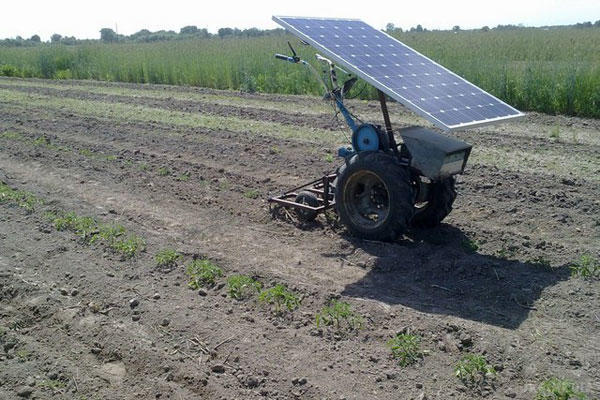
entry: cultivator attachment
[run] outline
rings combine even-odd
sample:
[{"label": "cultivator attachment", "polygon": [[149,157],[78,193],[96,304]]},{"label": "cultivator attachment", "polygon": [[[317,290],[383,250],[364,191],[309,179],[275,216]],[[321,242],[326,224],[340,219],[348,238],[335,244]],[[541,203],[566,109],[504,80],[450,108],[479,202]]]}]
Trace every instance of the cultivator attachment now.
[{"label": "cultivator attachment", "polygon": [[315,219],[318,214],[331,208],[335,205],[334,196],[335,189],[334,184],[337,174],[330,174],[292,189],[278,196],[275,196],[268,199],[269,203],[274,204],[293,209],[297,217],[304,222],[309,222]]}]

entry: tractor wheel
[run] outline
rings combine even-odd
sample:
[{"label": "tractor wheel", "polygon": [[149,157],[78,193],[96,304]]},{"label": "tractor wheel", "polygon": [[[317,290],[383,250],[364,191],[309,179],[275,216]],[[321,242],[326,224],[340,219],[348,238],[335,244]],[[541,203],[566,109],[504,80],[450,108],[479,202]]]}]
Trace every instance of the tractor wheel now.
[{"label": "tractor wheel", "polygon": [[452,206],[457,196],[454,177],[450,177],[438,182],[432,183],[429,189],[429,199],[423,206],[415,206],[415,214],[412,221],[413,227],[426,228],[430,228],[439,225],[444,218],[452,211]]},{"label": "tractor wheel", "polygon": [[[302,191],[295,197],[295,202],[313,207],[319,207],[319,202],[317,196],[313,193],[308,191]],[[314,221],[317,216],[317,211],[298,208],[294,209],[296,214],[299,219],[304,222],[310,222]]]},{"label": "tractor wheel", "polygon": [[399,165],[393,156],[380,152],[364,152],[353,156],[348,162],[339,169],[335,184],[336,190],[335,197],[336,207],[340,220],[349,230],[355,236],[371,240],[393,240],[407,229],[414,213],[413,196],[414,191],[410,181],[410,177],[408,169]]}]

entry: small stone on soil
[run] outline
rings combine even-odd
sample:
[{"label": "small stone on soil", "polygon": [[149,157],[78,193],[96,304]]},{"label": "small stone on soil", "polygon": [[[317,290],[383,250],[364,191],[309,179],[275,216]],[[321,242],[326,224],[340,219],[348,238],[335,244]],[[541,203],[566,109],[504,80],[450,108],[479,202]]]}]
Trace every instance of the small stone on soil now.
[{"label": "small stone on soil", "polygon": [[224,365],[219,364],[215,364],[217,365],[212,366],[211,371],[217,373],[223,373],[225,372],[225,368]]},{"label": "small stone on soil", "polygon": [[139,304],[139,300],[135,298],[134,298],[129,301],[129,306],[132,308],[134,308],[138,306]]},{"label": "small stone on soil", "polygon": [[166,318],[162,320],[160,324],[161,324],[161,326],[165,327],[169,325],[170,323],[169,319],[166,319]]},{"label": "small stone on soil", "polygon": [[206,294],[208,294],[206,290],[202,289],[199,289],[198,291],[198,295],[202,296],[203,297],[208,295]]},{"label": "small stone on soil", "polygon": [[153,299],[156,300],[160,299],[161,297],[159,293],[155,293],[153,296]]},{"label": "small stone on soil", "polygon": [[30,397],[33,392],[33,389],[30,387],[25,386],[18,389],[17,394],[17,396],[21,397],[26,398]]}]

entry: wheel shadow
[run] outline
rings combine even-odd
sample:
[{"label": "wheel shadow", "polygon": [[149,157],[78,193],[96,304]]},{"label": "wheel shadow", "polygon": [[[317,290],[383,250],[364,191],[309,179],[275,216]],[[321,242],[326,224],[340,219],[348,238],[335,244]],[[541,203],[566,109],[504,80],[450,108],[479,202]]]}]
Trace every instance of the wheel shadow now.
[{"label": "wheel shadow", "polygon": [[436,228],[412,232],[406,239],[393,244],[368,241],[347,237],[354,245],[375,258],[373,266],[361,280],[346,286],[342,293],[346,296],[374,299],[389,304],[400,304],[429,314],[450,315],[514,330],[525,321],[545,289],[569,278],[570,274],[568,266],[551,268],[537,264],[502,258],[478,253],[468,246],[468,238],[459,228],[444,224]]}]

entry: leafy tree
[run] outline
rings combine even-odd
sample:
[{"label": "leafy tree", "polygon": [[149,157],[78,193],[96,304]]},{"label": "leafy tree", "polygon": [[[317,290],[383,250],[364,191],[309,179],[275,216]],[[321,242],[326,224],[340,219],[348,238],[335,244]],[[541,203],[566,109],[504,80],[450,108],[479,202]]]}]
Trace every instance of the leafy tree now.
[{"label": "leafy tree", "polygon": [[186,26],[181,28],[180,30],[180,34],[195,34],[199,31],[198,30],[197,26],[189,25],[191,26]]},{"label": "leafy tree", "polygon": [[597,20],[594,24],[595,27],[600,27],[600,20]]},{"label": "leafy tree", "polygon": [[385,31],[388,33],[393,33],[395,30],[395,25],[391,22],[387,24],[386,25]]},{"label": "leafy tree", "polygon": [[491,29],[487,26],[483,26],[481,29],[481,31],[486,32],[487,32]]},{"label": "leafy tree", "polygon": [[56,33],[51,36],[51,42],[54,43],[59,43],[63,37],[59,34]]},{"label": "leafy tree", "polygon": [[40,43],[41,41],[40,36],[36,34],[34,35],[29,39],[31,42]]},{"label": "leafy tree", "polygon": [[451,29],[455,32],[457,32],[461,30],[460,27],[461,26],[456,25]]},{"label": "leafy tree", "polygon": [[423,32],[423,28],[422,25],[418,24],[416,28],[416,31],[419,32]]},{"label": "leafy tree", "polygon": [[100,31],[101,40],[104,42],[113,42],[117,40],[117,35],[113,29],[109,28],[102,28]]},{"label": "leafy tree", "polygon": [[224,37],[233,35],[234,31],[232,28],[220,28],[217,33],[220,38],[224,38]]}]

